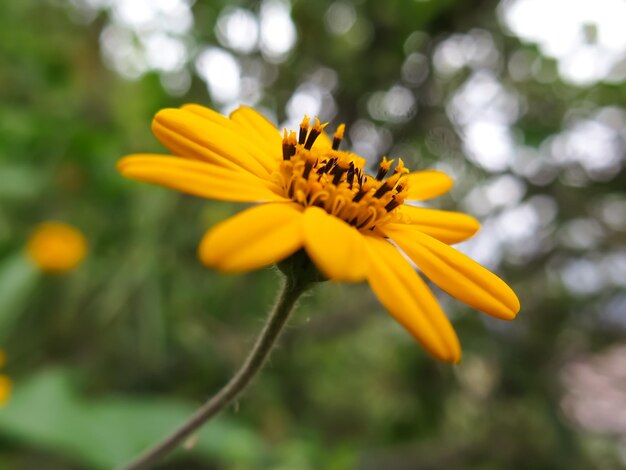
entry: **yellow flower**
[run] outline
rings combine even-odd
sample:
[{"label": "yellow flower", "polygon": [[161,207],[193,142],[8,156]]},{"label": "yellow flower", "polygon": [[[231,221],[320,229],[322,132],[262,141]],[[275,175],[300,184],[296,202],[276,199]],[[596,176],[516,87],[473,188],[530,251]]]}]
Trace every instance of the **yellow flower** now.
[{"label": "yellow flower", "polygon": [[40,270],[47,273],[61,274],[72,270],[82,262],[87,252],[87,243],[82,233],[72,226],[59,222],[44,222],[37,226],[27,243],[26,250],[29,257]]},{"label": "yellow flower", "polygon": [[[12,386],[12,383],[9,377],[3,374],[0,374],[0,406],[4,405],[9,398]],[[5,357],[4,353],[0,350],[0,367],[4,365],[5,361]]]},{"label": "yellow flower", "polygon": [[364,170],[365,160],[352,153],[339,150],[345,126],[339,126],[331,142],[318,120],[311,126],[306,115],[297,133],[284,131],[283,135],[266,119],[251,108],[241,106],[228,117],[198,105],[187,105],[179,109],[164,109],[154,117],[152,128],[158,139],[174,154],[182,158],[149,154],[130,155],[119,161],[118,169],[127,177],[158,184],[209,199],[259,203],[210,229],[200,244],[199,257],[205,265],[227,272],[242,272],[277,263],[303,248],[321,273],[333,281],[367,281],[382,304],[429,352],[441,360],[459,362],[461,354],[457,336],[431,291],[397,247],[403,251],[426,276],[448,293],[471,306],[501,319],[514,319],[520,307],[517,296],[502,280],[449,245],[470,238],[480,227],[476,220],[464,214],[407,205],[406,200],[420,201],[438,196],[450,190],[452,180],[439,171],[408,172],[400,158],[392,172],[393,160],[383,159],[375,176],[367,175]]}]

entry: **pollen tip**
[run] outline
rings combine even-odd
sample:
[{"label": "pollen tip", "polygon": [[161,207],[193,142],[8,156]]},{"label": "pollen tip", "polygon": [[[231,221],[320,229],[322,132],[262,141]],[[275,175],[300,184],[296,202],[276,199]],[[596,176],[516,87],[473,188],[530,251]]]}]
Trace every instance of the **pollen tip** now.
[{"label": "pollen tip", "polygon": [[318,117],[315,117],[315,123],[312,127],[312,129],[313,129],[320,134],[329,123],[328,122],[324,123],[321,123]]},{"label": "pollen tip", "polygon": [[389,160],[386,156],[383,156],[382,160],[379,164],[379,168],[377,174],[375,178],[380,181],[385,177],[394,161],[394,159]]},{"label": "pollen tip", "polygon": [[407,174],[410,172],[409,171],[405,166],[403,161],[402,158],[398,158],[398,163],[394,171],[396,173],[403,174]]},{"label": "pollen tip", "polygon": [[342,123],[340,124],[339,124],[335,132],[334,137],[336,138],[343,139],[345,131],[345,125],[346,124]]},{"label": "pollen tip", "polygon": [[343,139],[345,130],[345,124],[341,123],[337,128],[335,132],[333,137],[332,148],[334,150],[338,150],[341,143]]}]

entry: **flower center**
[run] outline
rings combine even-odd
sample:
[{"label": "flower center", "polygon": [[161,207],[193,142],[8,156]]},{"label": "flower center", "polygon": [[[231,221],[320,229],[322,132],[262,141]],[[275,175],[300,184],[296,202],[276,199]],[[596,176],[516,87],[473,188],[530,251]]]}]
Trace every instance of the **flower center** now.
[{"label": "flower center", "polygon": [[383,221],[389,218],[392,211],[404,202],[407,192],[407,180],[406,176],[409,172],[400,158],[392,174],[387,177],[393,161],[383,157],[375,177],[366,175],[364,171],[365,160],[357,155],[349,152],[339,150],[345,128],[342,123],[335,132],[331,148],[322,145],[312,146],[324,130],[325,124],[321,125],[317,117],[314,126],[309,126],[309,119],[305,116],[300,126],[298,136],[292,131],[284,131],[282,147],[283,155],[277,178],[285,196],[304,206],[316,206],[356,227],[360,230],[371,230]]}]

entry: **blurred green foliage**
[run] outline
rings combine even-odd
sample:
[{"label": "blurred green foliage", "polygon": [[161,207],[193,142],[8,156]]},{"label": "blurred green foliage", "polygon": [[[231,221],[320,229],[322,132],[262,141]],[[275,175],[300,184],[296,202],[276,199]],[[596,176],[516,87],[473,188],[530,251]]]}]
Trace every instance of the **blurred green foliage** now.
[{"label": "blurred green foliage", "polygon": [[[560,403],[568,392],[560,379],[564,364],[624,340],[625,299],[622,263],[625,245],[624,143],[618,144],[617,170],[607,173],[586,172],[583,164],[554,162],[539,151],[580,118],[592,119],[598,109],[626,101],[626,87],[617,82],[578,87],[558,79],[556,62],[503,30],[496,1],[375,1],[341,2],[296,0],[290,14],[298,36],[292,51],[278,59],[262,51],[232,52],[246,75],[259,78],[261,90],[254,102],[280,122],[289,118],[289,102],[301,85],[330,77],[328,118],[382,136],[372,147],[390,156],[402,155],[413,168],[441,167],[457,176],[455,191],[435,203],[444,208],[482,209],[485,226],[502,230],[478,236],[484,251],[498,255],[492,263],[522,298],[522,314],[511,325],[487,319],[441,296],[461,339],[465,360],[455,367],[434,363],[383,311],[364,285],[323,285],[305,299],[267,369],[240,402],[202,432],[193,451],[176,453],[162,468],[388,469],[555,469],[617,468],[622,465],[616,445],[626,434],[593,432],[566,416]],[[135,152],[164,152],[150,131],[150,120],[158,109],[189,102],[228,107],[208,91],[192,62],[182,67],[190,85],[176,92],[166,86],[168,73],[150,70],[130,81],[103,62],[103,31],[119,20],[114,9],[84,7],[104,2],[22,0],[3,3],[0,21],[0,308],[1,336],[8,360],[5,370],[17,384],[12,401],[0,413],[0,468],[49,469],[111,468],[163,434],[225,381],[244,357],[274,296],[279,277],[273,269],[227,277],[202,268],[196,258],[197,243],[208,227],[241,208],[236,204],[218,204],[123,180],[114,168],[120,156]],[[454,97],[483,67],[518,100],[520,111],[508,122],[518,145],[513,164],[494,170],[467,156],[463,129],[449,109]],[[83,266],[67,277],[30,277],[21,252],[30,231],[39,221],[58,218],[84,230],[91,252]],[[191,59],[205,46],[222,47],[214,30],[220,15],[237,5],[256,14],[263,8],[257,2],[197,1],[192,7],[194,21],[185,35]],[[496,56],[492,63],[462,65],[448,74],[435,65],[436,52],[457,34],[477,33],[489,36]],[[519,199],[501,206],[480,192],[502,176],[512,175],[524,189]],[[416,102],[413,111],[397,116],[376,108],[377,100],[395,87]],[[534,208],[539,222],[530,236],[508,239],[501,226],[531,223],[513,211],[517,207]],[[604,280],[596,289],[589,289],[591,266]],[[524,76],[511,65],[522,56],[528,65]],[[590,227],[599,227],[596,243],[585,243]],[[342,11],[349,27],[331,23]],[[587,272],[566,270],[586,262]],[[354,145],[363,134],[349,134]]]}]

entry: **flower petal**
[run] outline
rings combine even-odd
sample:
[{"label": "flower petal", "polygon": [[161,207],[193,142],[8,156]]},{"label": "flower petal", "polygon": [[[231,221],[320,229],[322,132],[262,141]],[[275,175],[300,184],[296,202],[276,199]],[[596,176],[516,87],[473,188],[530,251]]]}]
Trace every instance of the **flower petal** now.
[{"label": "flower petal", "polygon": [[284,201],[287,200],[269,189],[268,183],[244,171],[236,171],[207,163],[193,160],[149,154],[139,154],[126,156],[117,165],[119,171],[128,178],[161,185],[204,198],[239,202]]},{"label": "flower petal", "polygon": [[152,127],[152,131],[161,143],[175,155],[187,159],[193,159],[205,162],[233,170],[240,171],[244,170],[241,166],[222,155],[216,153],[212,150],[205,147],[188,139],[184,139],[181,135],[153,120]]},{"label": "flower petal", "polygon": [[236,123],[248,133],[246,134],[255,139],[255,142],[263,144],[265,148],[275,159],[280,160],[281,156],[280,150],[282,143],[282,138],[278,130],[269,120],[252,108],[245,106],[241,106],[230,114],[230,120]]},{"label": "flower petal", "polygon": [[394,318],[403,326],[420,342],[429,353],[441,360],[452,362],[459,362],[461,353],[458,337],[434,296],[420,277],[398,250],[387,241],[381,238],[366,236],[365,243],[369,263],[368,274],[368,280],[372,289],[380,301]]},{"label": "flower petal", "polygon": [[366,276],[366,263],[364,254],[363,235],[355,228],[338,218],[331,215],[317,207],[308,207],[304,214],[303,224],[305,249],[314,263],[323,274],[330,279],[344,281],[363,281]]},{"label": "flower petal", "polygon": [[252,207],[236,215],[217,225],[206,233],[199,247],[199,257],[204,264],[210,267],[214,267],[225,272],[240,272],[252,270],[278,262],[287,257],[302,247],[303,242],[302,219],[301,207],[293,204],[271,203]]},{"label": "flower petal", "polygon": [[246,108],[258,119],[262,119],[267,125],[271,126],[273,133],[267,133],[260,137],[256,130],[247,126],[247,121],[239,122],[232,119],[233,113],[230,119],[215,111],[200,105],[194,104],[188,104],[181,107],[183,111],[188,112],[208,121],[212,124],[220,127],[222,135],[222,137],[233,140],[246,149],[250,157],[256,159],[267,170],[271,173],[282,159],[282,139],[277,129],[263,117],[250,108]]},{"label": "flower petal", "polygon": [[518,298],[509,286],[497,276],[468,257],[453,248],[422,233],[415,227],[403,226],[396,226],[391,228],[385,226],[384,231],[416,264],[424,274],[445,291],[463,302],[479,310],[498,318],[509,320],[515,318],[521,307]]},{"label": "flower petal", "polygon": [[[165,109],[158,112],[152,123],[152,130],[157,137],[166,147],[179,156],[193,158],[213,162],[218,162],[225,167],[223,160],[227,160],[259,177],[268,178],[270,170],[262,165],[244,146],[242,136],[238,136],[223,126],[189,111],[178,109]],[[223,119],[228,123],[228,118]]]},{"label": "flower petal", "polygon": [[480,226],[479,222],[469,215],[457,212],[447,211],[421,207],[417,207],[404,204],[398,207],[394,212],[398,214],[397,223],[406,224],[416,227],[421,231],[445,243],[450,244],[458,243],[471,237],[479,230]]},{"label": "flower petal", "polygon": [[408,186],[406,199],[411,200],[424,200],[434,198],[448,192],[453,187],[453,181],[449,176],[444,173],[439,171],[429,170],[410,173],[407,176],[407,186]]}]

